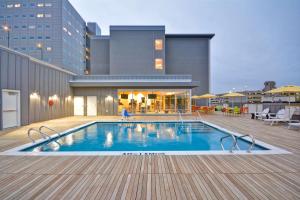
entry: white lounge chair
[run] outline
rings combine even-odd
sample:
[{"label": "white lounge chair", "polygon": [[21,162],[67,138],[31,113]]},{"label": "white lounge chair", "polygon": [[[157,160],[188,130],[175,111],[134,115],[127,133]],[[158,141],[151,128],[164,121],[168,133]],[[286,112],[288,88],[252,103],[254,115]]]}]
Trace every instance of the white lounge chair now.
[{"label": "white lounge chair", "polygon": [[288,129],[297,128],[295,129],[300,129],[300,121],[298,120],[291,120],[288,124]]},{"label": "white lounge chair", "polygon": [[265,108],[262,112],[255,112],[255,119],[259,119],[262,120],[266,118],[267,118],[268,114],[270,110],[269,108]]},{"label": "white lounge chair", "polygon": [[269,123],[270,123],[271,126],[276,123],[277,125],[280,122],[288,122],[290,121],[292,116],[293,116],[294,110],[288,110],[282,109],[277,112],[275,117],[272,116],[271,115],[269,119],[264,119],[264,122]]}]

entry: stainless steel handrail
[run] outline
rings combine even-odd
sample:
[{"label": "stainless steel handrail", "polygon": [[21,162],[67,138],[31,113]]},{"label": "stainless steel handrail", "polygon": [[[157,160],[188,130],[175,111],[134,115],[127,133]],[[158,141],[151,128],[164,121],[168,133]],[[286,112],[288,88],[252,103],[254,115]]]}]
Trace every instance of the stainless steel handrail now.
[{"label": "stainless steel handrail", "polygon": [[41,133],[43,128],[46,129],[47,129],[58,134],[60,136],[61,136],[59,132],[53,129],[46,126],[41,126],[39,129],[39,130]]},{"label": "stainless steel handrail", "polygon": [[232,153],[234,148],[237,148],[236,144],[237,144],[235,136],[234,137],[231,133],[230,135],[222,137],[220,140],[221,146],[223,151],[225,151],[224,145],[223,144],[223,140],[229,137],[232,137],[233,141],[232,146],[230,152]]},{"label": "stainless steel handrail", "polygon": [[247,152],[251,153],[251,151],[253,147],[255,144],[255,139],[252,135],[248,134],[244,134],[246,135],[239,136],[237,137],[236,135],[236,142],[235,140],[236,144],[235,144],[238,148],[237,140],[241,138],[247,137],[251,138],[252,142],[249,147],[247,151]]},{"label": "stainless steel handrail", "polygon": [[35,132],[38,133],[44,138],[42,139],[47,139],[47,137],[50,139],[52,139],[49,135],[38,130],[33,128],[30,128],[27,133],[28,136],[33,143],[35,143],[35,140],[31,137],[31,133]]},{"label": "stainless steel handrail", "polygon": [[183,119],[180,111],[176,111],[178,112],[179,120],[181,120],[181,124],[183,124]]}]

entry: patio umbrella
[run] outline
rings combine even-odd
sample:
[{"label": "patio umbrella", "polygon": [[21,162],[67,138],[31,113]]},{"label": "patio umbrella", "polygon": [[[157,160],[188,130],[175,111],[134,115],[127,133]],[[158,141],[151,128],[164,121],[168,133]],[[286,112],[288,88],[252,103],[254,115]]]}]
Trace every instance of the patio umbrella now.
[{"label": "patio umbrella", "polygon": [[233,106],[233,98],[235,97],[241,97],[241,98],[245,96],[246,95],[240,94],[242,93],[230,92],[232,93],[228,93],[222,96],[223,97],[225,97],[232,98],[232,108]]},{"label": "patio umbrella", "polygon": [[290,114],[290,94],[293,93],[300,93],[300,86],[287,85],[289,86],[284,86],[268,91],[264,93],[268,94],[272,94],[287,93],[289,98],[289,116]]},{"label": "patio umbrella", "polygon": [[208,93],[207,94],[203,94],[205,95],[198,96],[198,99],[209,99],[217,97],[216,96],[216,95]]}]

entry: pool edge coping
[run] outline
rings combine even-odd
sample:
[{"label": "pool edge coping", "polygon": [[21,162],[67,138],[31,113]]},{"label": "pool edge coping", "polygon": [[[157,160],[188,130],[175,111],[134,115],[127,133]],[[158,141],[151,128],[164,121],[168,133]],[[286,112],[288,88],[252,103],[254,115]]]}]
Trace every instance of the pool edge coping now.
[{"label": "pool edge coping", "polygon": [[[206,151],[81,151],[49,152],[21,152],[21,150],[43,143],[47,140],[44,139],[40,139],[33,143],[29,143],[18,146],[0,153],[0,155],[15,156],[111,156],[134,155],[266,155],[287,154],[291,154],[293,153],[286,150],[266,143],[255,139],[255,144],[267,149],[269,150],[255,150],[250,153],[245,150],[239,150],[231,152],[227,150],[225,151],[220,150]],[[126,121],[122,120],[118,121],[106,120],[97,120],[80,125],[58,133],[49,136],[53,139],[64,136],[72,132],[90,125],[103,122],[106,123],[124,123],[128,122],[141,123],[174,122],[181,122],[177,120],[142,120]],[[215,124],[208,122],[204,120],[183,120],[183,122],[201,122],[207,125],[224,132],[231,134],[235,136],[242,136],[243,134],[236,132],[231,131]],[[242,139],[252,143],[250,138],[247,137]]]}]

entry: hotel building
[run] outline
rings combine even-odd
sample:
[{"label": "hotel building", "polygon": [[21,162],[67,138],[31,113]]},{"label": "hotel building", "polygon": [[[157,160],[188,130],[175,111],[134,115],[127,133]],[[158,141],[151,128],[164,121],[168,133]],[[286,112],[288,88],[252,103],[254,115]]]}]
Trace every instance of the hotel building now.
[{"label": "hotel building", "polygon": [[86,42],[86,24],[82,17],[79,14],[67,0],[0,0],[0,25],[2,26],[0,30],[0,45],[6,46],[17,51],[24,53],[33,57],[50,63],[78,74],[83,74],[85,69],[86,56],[85,54],[86,50],[85,46]]},{"label": "hotel building", "polygon": [[[78,48],[76,53],[70,50],[70,57],[63,53],[64,47],[73,49],[67,45],[62,47],[51,45],[53,51],[58,47],[57,60],[60,64],[41,59],[37,55],[33,55],[28,51],[20,51],[18,45],[35,45],[30,39],[25,39],[25,44],[12,43],[9,49],[2,40],[0,48],[0,63],[1,67],[0,74],[0,129],[23,125],[46,120],[75,115],[84,116],[109,115],[119,115],[123,108],[136,115],[161,115],[191,112],[191,96],[207,93],[210,89],[210,41],[215,34],[170,34],[165,32],[165,26],[110,26],[110,35],[101,35],[101,31],[96,23],[87,23],[86,33],[82,34],[82,21],[80,17],[76,28],[80,28],[78,37],[84,38],[84,44],[78,43]],[[66,25],[67,33],[64,29],[65,25],[63,22],[58,28],[59,32],[53,34],[61,35],[63,41],[64,35],[68,37],[68,31],[72,29],[72,37],[75,30]],[[75,58],[80,58],[84,54],[87,60],[84,66],[75,64]],[[5,3],[5,9],[15,9],[16,0],[12,4],[13,8],[6,7],[10,1],[1,1],[1,5]],[[64,64],[64,59],[70,60],[74,64],[70,65]],[[31,6],[30,1],[25,1],[19,4],[25,4]],[[50,1],[52,6],[62,1]],[[35,17],[35,27],[39,24],[39,19]],[[49,32],[40,33],[43,38]],[[40,9],[32,9],[38,13]],[[10,26],[15,26],[12,20]],[[44,6],[49,2],[43,1]],[[68,4],[71,11],[74,9]],[[1,12],[2,17],[7,15]],[[82,64],[82,60],[76,60]],[[83,48],[84,53],[80,53]]]}]

